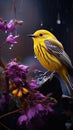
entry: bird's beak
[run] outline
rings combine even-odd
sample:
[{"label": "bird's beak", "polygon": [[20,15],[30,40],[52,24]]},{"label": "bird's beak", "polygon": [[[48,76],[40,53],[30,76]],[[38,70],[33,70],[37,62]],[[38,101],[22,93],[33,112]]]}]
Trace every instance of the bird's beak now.
[{"label": "bird's beak", "polygon": [[29,34],[26,36],[30,37],[35,38],[36,36],[32,34]]}]

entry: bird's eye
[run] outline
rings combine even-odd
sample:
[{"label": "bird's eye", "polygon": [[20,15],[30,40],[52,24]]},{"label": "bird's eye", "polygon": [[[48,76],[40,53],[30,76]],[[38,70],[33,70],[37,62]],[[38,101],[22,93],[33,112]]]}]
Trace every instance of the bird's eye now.
[{"label": "bird's eye", "polygon": [[43,34],[38,35],[41,36],[43,36]]}]

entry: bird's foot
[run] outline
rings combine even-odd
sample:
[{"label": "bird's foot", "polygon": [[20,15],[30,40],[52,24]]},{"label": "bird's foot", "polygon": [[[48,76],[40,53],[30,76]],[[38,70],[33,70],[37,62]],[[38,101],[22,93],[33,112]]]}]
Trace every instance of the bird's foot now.
[{"label": "bird's foot", "polygon": [[46,72],[45,73],[40,75],[38,79],[38,84],[42,84],[46,82],[48,80],[52,81],[50,80],[52,80],[54,75],[55,75],[55,71],[51,72],[48,71]]},{"label": "bird's foot", "polygon": [[53,78],[56,72],[54,71],[49,75],[48,79],[51,81]]}]

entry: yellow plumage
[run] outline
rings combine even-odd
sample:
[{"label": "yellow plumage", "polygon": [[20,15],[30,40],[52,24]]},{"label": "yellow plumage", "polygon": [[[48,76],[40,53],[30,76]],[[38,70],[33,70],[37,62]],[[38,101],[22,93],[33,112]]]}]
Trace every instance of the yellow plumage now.
[{"label": "yellow plumage", "polygon": [[36,31],[33,35],[31,35],[33,39],[34,43],[34,52],[37,58],[43,67],[50,71],[56,71],[62,78],[65,82],[66,82],[68,91],[71,96],[73,96],[73,90],[70,82],[68,78],[68,68],[73,69],[73,67],[71,61],[69,57],[64,50],[64,47],[63,46],[52,33],[46,30],[40,30]]}]

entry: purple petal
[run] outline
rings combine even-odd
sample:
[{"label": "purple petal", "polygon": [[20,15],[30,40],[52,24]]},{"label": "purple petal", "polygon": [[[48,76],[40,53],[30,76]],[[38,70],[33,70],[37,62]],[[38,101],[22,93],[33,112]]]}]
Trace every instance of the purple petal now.
[{"label": "purple petal", "polygon": [[16,62],[12,61],[13,62],[8,63],[5,70],[6,75],[10,76],[8,77],[12,79],[14,78],[12,77],[17,77],[17,76],[19,72],[18,64]]},{"label": "purple petal", "polygon": [[15,30],[16,29],[14,20],[12,18],[12,21],[11,19],[7,25],[7,30],[10,32]]},{"label": "purple petal", "polygon": [[45,110],[44,109],[44,106],[43,108],[42,104],[37,104],[36,106],[36,110],[41,111]]},{"label": "purple petal", "polygon": [[25,84],[26,80],[25,82],[26,76],[27,72],[28,74],[28,69],[29,67],[28,66],[20,65],[16,62],[15,61],[11,61],[11,62],[7,64],[5,71],[6,74],[9,78],[10,79],[16,84],[20,86],[21,84],[21,86]]},{"label": "purple petal", "polygon": [[29,68],[29,66],[21,65],[19,65],[20,70],[21,70],[27,73]]},{"label": "purple petal", "polygon": [[[6,38],[6,42],[12,44],[17,44],[19,42],[17,42],[15,37],[11,34]],[[18,37],[20,36],[15,36]]]},{"label": "purple petal", "polygon": [[19,85],[23,85],[23,82],[21,78],[19,77],[15,77],[13,80],[15,84]]},{"label": "purple petal", "polygon": [[19,126],[20,125],[22,125],[22,123],[27,121],[27,116],[25,115],[21,115],[18,119]]},{"label": "purple petal", "polygon": [[24,70],[26,70],[30,67],[23,65],[19,65],[19,69],[20,68]]},{"label": "purple petal", "polygon": [[13,61],[7,64],[5,72],[8,74],[13,74],[11,73],[15,74],[16,71],[17,73],[18,68],[18,64],[15,62]]},{"label": "purple petal", "polygon": [[41,99],[45,98],[45,95],[44,95],[38,91],[39,92],[35,93],[35,96],[39,98],[37,99]]},{"label": "purple petal", "polygon": [[29,83],[29,87],[33,89],[37,88],[38,87],[37,82],[36,80],[31,80]]},{"label": "purple petal", "polygon": [[34,117],[36,113],[36,109],[34,108],[30,108],[27,113],[28,120],[30,121],[32,118],[33,117]]},{"label": "purple petal", "polygon": [[12,67],[13,66],[17,66],[18,68],[18,64],[14,61],[12,61],[8,63],[7,66]]}]

